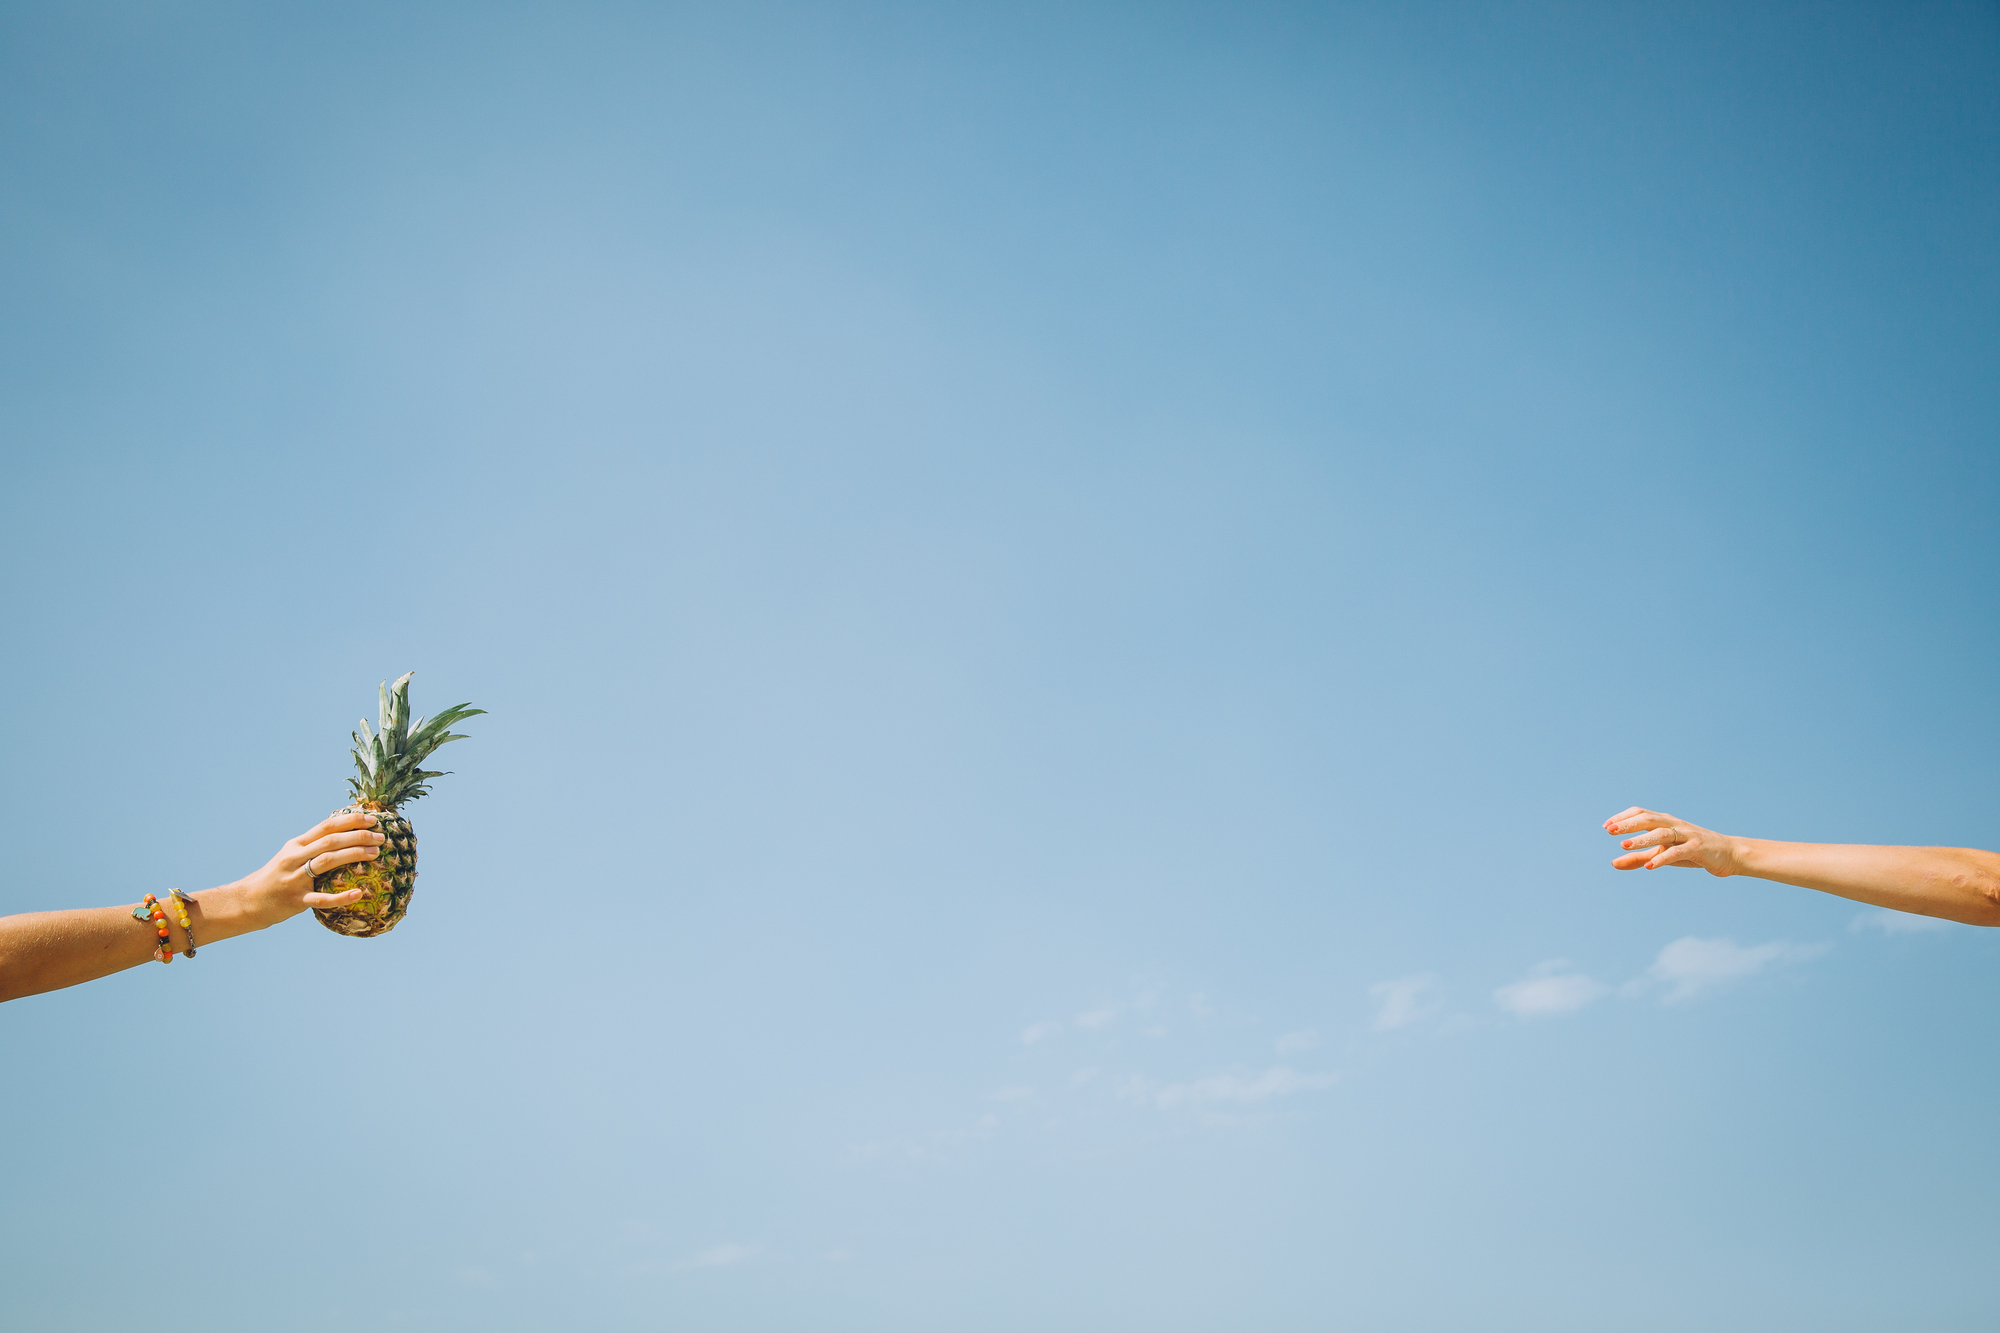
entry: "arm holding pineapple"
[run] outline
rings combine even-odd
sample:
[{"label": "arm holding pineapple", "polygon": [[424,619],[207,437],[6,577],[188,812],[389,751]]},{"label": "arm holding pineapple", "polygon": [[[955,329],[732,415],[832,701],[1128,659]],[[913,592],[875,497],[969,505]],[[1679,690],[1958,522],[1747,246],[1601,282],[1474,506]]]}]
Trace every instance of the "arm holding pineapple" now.
[{"label": "arm holding pineapple", "polygon": [[[193,895],[189,922],[200,947],[276,924],[313,907],[334,908],[350,905],[364,894],[359,887],[339,893],[314,892],[315,871],[323,875],[342,866],[375,860],[385,837],[374,829],[378,818],[367,811],[342,811],[307,832],[285,843],[268,864],[237,882]],[[158,941],[152,931],[135,924],[129,905],[0,916],[0,1002],[67,987],[147,963]],[[180,927],[170,926],[176,946],[186,947]]]},{"label": "arm holding pineapple", "polygon": [[2000,853],[1967,848],[1791,843],[1724,835],[1662,813],[1633,806],[1604,822],[1606,832],[1621,839],[1623,854],[1611,863],[1619,870],[1673,866],[1705,869],[1714,876],[1748,876],[1808,888],[1884,908],[1976,925],[2000,926]]}]

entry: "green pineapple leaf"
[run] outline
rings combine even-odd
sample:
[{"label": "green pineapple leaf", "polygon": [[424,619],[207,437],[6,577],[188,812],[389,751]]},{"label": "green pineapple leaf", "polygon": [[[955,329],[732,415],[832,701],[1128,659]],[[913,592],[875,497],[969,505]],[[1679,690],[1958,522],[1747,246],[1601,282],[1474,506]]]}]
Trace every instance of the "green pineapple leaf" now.
[{"label": "green pineapple leaf", "polygon": [[355,801],[370,801],[390,809],[427,793],[426,781],[446,773],[421,771],[418,765],[440,745],[468,737],[448,731],[453,723],[486,712],[462,703],[426,719],[420,716],[413,726],[409,717],[408,688],[412,673],[407,673],[391,685],[385,682],[379,688],[380,707],[377,728],[371,732],[364,718],[352,739],[357,776],[347,780]]}]

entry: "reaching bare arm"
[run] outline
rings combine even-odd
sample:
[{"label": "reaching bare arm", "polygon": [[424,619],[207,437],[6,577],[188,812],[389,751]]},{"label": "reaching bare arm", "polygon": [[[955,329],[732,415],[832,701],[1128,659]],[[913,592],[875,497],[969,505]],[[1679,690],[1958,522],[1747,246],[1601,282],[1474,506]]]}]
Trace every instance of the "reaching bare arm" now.
[{"label": "reaching bare arm", "polygon": [[[278,923],[311,907],[341,906],[359,899],[361,888],[334,895],[312,892],[313,875],[376,856],[384,836],[371,830],[377,819],[370,813],[338,814],[286,843],[264,867],[238,882],[192,895],[188,922],[200,947]],[[79,984],[150,961],[159,942],[153,929],[134,920],[131,905],[0,916],[0,1002]],[[175,949],[187,947],[183,931],[170,924]]]},{"label": "reaching bare arm", "polygon": [[2000,854],[1978,849],[1776,842],[1723,835],[1658,812],[1632,807],[1604,822],[1607,833],[1621,837],[1626,854],[1613,861],[1619,870],[1673,866],[1705,869],[1716,876],[1748,876],[1804,887],[1895,910],[1986,926],[2000,926]]}]

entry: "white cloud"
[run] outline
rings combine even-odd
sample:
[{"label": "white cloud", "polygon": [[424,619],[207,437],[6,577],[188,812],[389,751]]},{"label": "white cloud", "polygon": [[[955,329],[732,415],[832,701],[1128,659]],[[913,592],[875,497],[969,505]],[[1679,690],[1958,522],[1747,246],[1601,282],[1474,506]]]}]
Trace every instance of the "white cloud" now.
[{"label": "white cloud", "polygon": [[1518,1017],[1526,1018],[1543,1017],[1572,1012],[1588,1005],[1607,993],[1608,987],[1584,974],[1564,970],[1570,965],[1564,960],[1549,960],[1537,965],[1527,978],[1502,987],[1494,992],[1494,1000],[1499,1006]]},{"label": "white cloud", "polygon": [[[1032,1023],[1019,1032],[1019,1041],[1026,1046],[1033,1046],[1058,1035],[1072,1027],[1089,1033],[1104,1030],[1127,1018],[1137,1022],[1152,1021],[1140,1030],[1145,1035],[1156,1038],[1169,1035],[1163,1020],[1171,1009],[1163,986],[1136,979],[1126,997],[1101,998],[1098,1004],[1073,1014],[1068,1020],[1050,1019]],[[1189,1009],[1198,1019],[1210,1012],[1205,999],[1198,994],[1190,998]]]},{"label": "white cloud", "polygon": [[1418,974],[1375,984],[1369,988],[1369,996],[1376,1002],[1377,1010],[1373,1025],[1376,1030],[1390,1030],[1410,1024],[1435,1013],[1443,1004],[1438,978],[1432,974]]},{"label": "white cloud", "polygon": [[684,1258],[672,1266],[678,1271],[728,1266],[749,1260],[759,1252],[757,1247],[739,1244],[725,1243],[706,1248]]},{"label": "white cloud", "polygon": [[1165,1110],[1185,1106],[1206,1106],[1218,1104],[1250,1104],[1303,1091],[1329,1087],[1335,1080],[1331,1074],[1305,1074],[1286,1066],[1276,1066],[1254,1077],[1244,1078],[1229,1074],[1217,1074],[1186,1083],[1168,1085],[1150,1093],[1154,1103]]},{"label": "white cloud", "polygon": [[1658,986],[1666,987],[1664,1002],[1677,1003],[1740,978],[1751,976],[1774,963],[1803,961],[1825,952],[1826,946],[1796,946],[1781,940],[1755,946],[1742,946],[1727,938],[1705,939],[1689,936],[1665,945],[1647,972],[1627,989],[1638,990]]},{"label": "white cloud", "polygon": [[1849,925],[1850,931],[1877,930],[1890,935],[1924,933],[1951,929],[1956,923],[1939,918],[1883,909],[1871,909],[1857,915]]},{"label": "white cloud", "polygon": [[1275,1044],[1277,1053],[1281,1055],[1294,1054],[1315,1048],[1319,1043],[1319,1037],[1316,1031],[1302,1030],[1282,1035],[1277,1038]]}]

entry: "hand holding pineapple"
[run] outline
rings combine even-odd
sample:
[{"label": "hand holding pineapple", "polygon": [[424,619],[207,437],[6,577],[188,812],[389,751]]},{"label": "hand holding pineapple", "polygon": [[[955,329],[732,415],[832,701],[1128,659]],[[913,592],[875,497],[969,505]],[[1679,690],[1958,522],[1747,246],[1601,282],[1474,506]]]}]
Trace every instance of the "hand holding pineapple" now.
[{"label": "hand holding pineapple", "polygon": [[134,928],[133,918],[146,919],[144,907],[121,906],[0,916],[0,1001],[68,987],[137,966],[164,950],[163,962],[184,949],[191,958],[196,938],[202,946],[271,926],[311,908],[326,927],[346,935],[368,937],[388,932],[405,915],[414,889],[416,850],[414,831],[397,807],[425,794],[427,781],[443,774],[418,767],[438,746],[463,737],[449,733],[451,724],[484,711],[459,704],[428,720],[408,718],[408,674],[382,689],[378,728],[372,731],[364,719],[353,739],[357,777],[348,781],[355,802],[284,845],[262,868],[234,883],[175,899],[188,919],[177,936],[161,914],[158,935],[150,927]]},{"label": "hand holding pineapple", "polygon": [[288,841],[264,867],[238,882],[264,915],[271,915],[270,925],[310,908],[339,908],[358,900],[364,891],[358,887],[337,893],[315,892],[318,875],[328,875],[340,867],[376,859],[387,838],[375,829],[376,817],[365,810],[336,813],[302,835]]},{"label": "hand holding pineapple", "polygon": [[378,857],[387,838],[375,828],[376,816],[364,811],[339,812],[302,834],[286,842],[264,866],[235,883],[195,894],[196,914],[193,923],[198,939],[204,944],[275,925],[311,908],[339,908],[355,902],[363,892],[359,887],[334,894],[315,890],[316,876],[329,876],[342,867],[370,862]]},{"label": "hand holding pineapple", "polygon": [[[262,868],[235,882],[190,895],[187,908],[193,933],[203,949],[220,941],[273,926],[310,908],[339,909],[361,898],[361,888],[331,894],[315,891],[312,865],[330,872],[376,860],[385,841],[369,811],[340,812],[286,843]],[[131,904],[118,906],[29,913],[0,917],[0,1002],[59,989],[141,965],[154,956],[155,935],[134,926]],[[171,943],[177,949],[187,942],[177,932]]]}]

